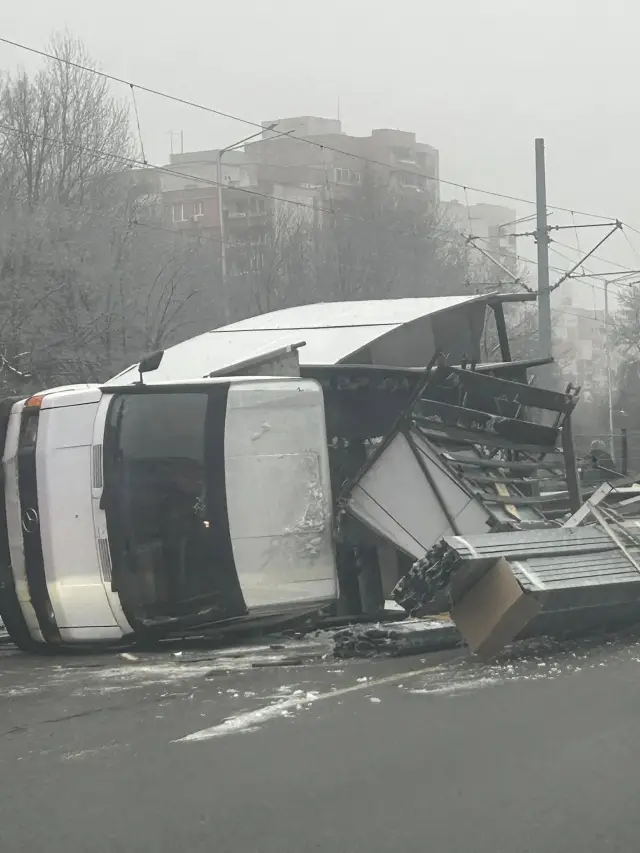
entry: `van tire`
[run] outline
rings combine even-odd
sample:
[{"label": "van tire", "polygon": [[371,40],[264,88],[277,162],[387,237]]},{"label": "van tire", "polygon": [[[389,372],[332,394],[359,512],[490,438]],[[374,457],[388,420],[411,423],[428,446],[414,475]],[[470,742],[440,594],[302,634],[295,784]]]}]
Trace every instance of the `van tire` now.
[{"label": "van tire", "polygon": [[9,639],[22,651],[33,654],[45,655],[50,654],[56,650],[48,644],[35,640],[29,633],[25,624],[20,624],[22,618],[14,619],[5,614],[5,619],[4,626],[9,636]]}]

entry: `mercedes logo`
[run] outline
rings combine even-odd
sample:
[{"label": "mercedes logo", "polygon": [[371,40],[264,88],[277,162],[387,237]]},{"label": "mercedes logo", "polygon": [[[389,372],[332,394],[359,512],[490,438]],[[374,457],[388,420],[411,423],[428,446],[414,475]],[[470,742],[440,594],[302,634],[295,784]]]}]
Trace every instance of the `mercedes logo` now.
[{"label": "mercedes logo", "polygon": [[37,511],[33,508],[26,508],[22,514],[22,526],[25,533],[32,533],[37,530],[39,522],[39,517]]}]

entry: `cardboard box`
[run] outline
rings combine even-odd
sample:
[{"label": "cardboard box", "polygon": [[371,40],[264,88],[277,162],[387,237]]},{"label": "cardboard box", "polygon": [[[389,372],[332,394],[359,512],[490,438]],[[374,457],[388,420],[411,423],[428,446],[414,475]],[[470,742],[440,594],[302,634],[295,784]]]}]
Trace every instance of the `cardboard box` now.
[{"label": "cardboard box", "polygon": [[501,557],[471,586],[467,588],[451,607],[451,617],[468,645],[471,651],[485,658],[493,657],[517,636],[541,610],[541,604],[533,594],[525,592],[514,575],[509,562]]}]

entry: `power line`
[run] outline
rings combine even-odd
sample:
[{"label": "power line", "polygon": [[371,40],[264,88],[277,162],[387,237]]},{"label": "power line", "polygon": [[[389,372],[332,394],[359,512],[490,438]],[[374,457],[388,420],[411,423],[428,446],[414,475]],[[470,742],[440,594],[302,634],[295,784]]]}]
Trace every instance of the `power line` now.
[{"label": "power line", "polygon": [[[638,270],[633,270],[617,263],[601,258],[600,259],[615,266],[624,271],[626,275],[617,272],[612,274],[620,276],[620,280],[612,280],[605,283],[605,277],[613,273],[596,273],[584,267],[585,272],[579,278],[570,275],[569,280],[585,283],[593,289],[604,293],[610,288],[614,286],[625,288],[638,284],[638,281],[628,281],[622,280],[638,274]],[[549,249],[570,263],[574,261],[562,253],[552,245]],[[598,285],[590,281],[588,282],[584,279],[594,279],[603,283],[604,286]],[[558,243],[571,251],[575,251],[573,247],[566,244]]]},{"label": "power line", "polygon": [[627,223],[623,222],[622,221],[623,226],[624,226],[635,233],[639,235],[640,235],[640,230],[634,227]]},{"label": "power line", "polygon": [[636,260],[640,265],[640,256],[634,245],[632,243],[627,233],[623,230],[623,234]]},{"label": "power line", "polygon": [[[147,92],[164,97],[259,127],[257,123],[248,121],[199,104],[181,99],[156,90],[130,83],[114,76],[53,55],[0,37],[0,41],[29,51],[45,57],[126,85],[130,86],[135,100],[134,87]],[[7,125],[0,125],[0,129],[25,137],[31,136],[49,142],[63,146],[70,146],[96,157],[118,161],[130,167],[149,167],[146,159],[141,160],[112,153],[103,152],[63,140],[45,136],[34,131],[27,131]],[[266,193],[241,187],[233,187],[235,191],[316,211],[326,212],[335,215],[334,209],[276,196]],[[328,150],[354,157],[364,161],[391,168],[388,164],[331,147],[311,140],[292,137],[290,133],[271,131],[274,135],[295,139],[298,141],[312,144],[324,150]],[[150,168],[162,173],[177,177],[189,179],[212,186],[226,188],[225,183],[160,166],[151,166]],[[468,208],[467,189],[527,203],[533,203],[528,200],[517,197],[479,189],[441,179],[435,179],[442,183],[458,187],[464,190]],[[606,218],[595,215],[557,206],[549,205],[553,209],[568,212],[572,214],[577,213],[595,218]],[[145,227],[149,227],[175,234],[173,230],[132,221],[131,224]],[[516,259],[531,264],[537,265],[537,261],[518,255],[511,255]],[[428,175],[410,170],[401,168],[396,171],[419,175],[431,179]],[[628,272],[629,268],[615,262],[598,258]],[[626,223],[621,224],[640,235],[640,231]],[[361,217],[345,214],[345,218],[361,221]],[[554,239],[554,242],[574,251],[573,247]],[[562,268],[550,266],[550,269],[560,273],[565,273]],[[209,235],[202,235],[213,242],[223,243]],[[479,237],[475,239],[489,243],[489,241]],[[565,256],[555,250],[557,254],[569,261]],[[615,285],[622,286],[621,282],[610,282]],[[593,277],[597,279],[597,275],[593,273]]]},{"label": "power line", "polygon": [[[135,216],[128,218],[123,216],[116,219],[123,227],[132,226],[165,233],[182,240],[190,239],[196,241],[203,241],[221,244],[222,240],[201,229],[195,231],[171,228],[138,220]],[[96,217],[104,217],[109,215],[109,211],[88,208],[80,203],[72,203],[65,201],[56,203],[66,210],[83,212]],[[24,200],[17,195],[0,191],[0,197],[9,200],[22,204]],[[237,243],[225,241],[226,246],[230,248],[246,248],[253,244],[241,242]]]},{"label": "power line", "polygon": [[[4,37],[0,37],[0,42],[54,61],[60,62],[83,71],[94,74],[106,79],[152,95],[168,99],[180,104],[264,130],[262,124],[203,104],[129,81],[112,74],[70,60]],[[441,184],[525,204],[535,205],[535,201],[521,197],[479,188],[433,176],[416,170],[392,166],[388,163],[367,157],[307,138],[294,136],[289,133],[271,130],[273,136],[284,137],[342,155],[352,157],[361,161],[399,172],[414,175]],[[597,219],[611,219],[607,217],[556,205],[547,205],[552,209]]]},{"label": "power line", "polygon": [[[509,258],[525,263],[537,266],[539,261],[531,259],[522,255],[509,253]],[[486,243],[490,246],[493,245],[492,241],[488,238],[474,236],[474,240]],[[566,269],[556,266],[550,265],[549,269],[555,272],[564,273]]]},{"label": "power line", "polygon": [[[106,160],[113,160],[130,167],[149,167],[156,171],[176,177],[185,178],[216,187],[229,188],[223,183],[207,178],[177,171],[166,167],[151,165],[144,161],[109,152],[104,152],[54,137],[50,137],[31,131],[24,130],[8,125],[0,124],[0,130],[11,132],[23,137],[32,137],[64,147],[70,147],[98,158]],[[331,209],[300,201],[285,198],[242,187],[233,187],[234,191],[239,192],[312,210],[333,213]],[[345,214],[345,218],[358,218]]]},{"label": "power line", "polygon": [[[599,260],[612,266],[626,271],[630,269],[628,266],[619,263],[605,258],[601,256],[594,253],[590,256],[595,259]],[[551,243],[555,243],[558,245],[571,251],[576,251],[575,247],[571,246],[571,245],[555,239],[554,237]],[[624,228],[619,230],[622,230],[624,234]]]},{"label": "power line", "polygon": [[[536,266],[538,265],[538,261],[524,256],[520,254],[509,254],[509,257],[518,261]],[[558,242],[554,240],[549,249],[570,263],[573,263],[572,259],[566,256],[553,247],[553,243]],[[567,271],[563,268],[558,266],[550,265],[550,270],[562,274]],[[474,236],[474,239],[488,244],[493,245],[489,238],[478,237]],[[613,281],[607,286],[627,286],[625,282]],[[601,276],[607,273],[593,273],[589,275],[599,281]],[[635,272],[629,268],[617,265],[630,274]],[[574,247],[560,243],[566,248],[575,251]],[[581,281],[583,277],[580,280],[570,276],[568,280],[574,281],[575,280]],[[591,285],[600,290],[604,291],[604,288],[596,285]]]},{"label": "power line", "polygon": [[[510,255],[511,258],[520,262],[538,266],[538,261],[518,254]],[[566,271],[565,269],[554,265],[549,265],[549,269],[560,274],[564,274]],[[602,293],[606,292],[604,286],[600,286],[593,283],[589,283],[589,286]],[[572,264],[571,259],[566,257],[556,249],[554,249],[552,244],[549,249]],[[613,281],[608,283],[607,287],[611,287],[615,285],[621,287],[629,287],[623,282]],[[492,245],[490,240],[488,238],[476,237],[473,239]],[[570,314],[573,312],[568,312],[562,309],[556,308],[551,309],[557,313],[563,313]],[[580,279],[574,279],[573,277],[569,277],[569,281],[577,280],[581,283],[587,283]],[[573,314],[573,316],[580,317],[585,317],[585,315],[579,314]],[[597,280],[599,280],[598,275],[594,274],[593,277]],[[570,246],[566,248],[574,249]]]},{"label": "power line", "polygon": [[[603,286],[599,286],[592,282],[591,281],[587,282],[583,275],[583,277],[577,281],[588,286],[594,290],[598,290],[604,293],[605,289]],[[550,245],[550,251],[572,264],[575,262],[572,259],[561,252],[552,245]],[[598,279],[596,274],[592,273],[583,266],[582,269],[589,273],[588,277]],[[573,277],[569,276],[568,280],[573,281]],[[609,286],[615,283],[611,282]]]}]

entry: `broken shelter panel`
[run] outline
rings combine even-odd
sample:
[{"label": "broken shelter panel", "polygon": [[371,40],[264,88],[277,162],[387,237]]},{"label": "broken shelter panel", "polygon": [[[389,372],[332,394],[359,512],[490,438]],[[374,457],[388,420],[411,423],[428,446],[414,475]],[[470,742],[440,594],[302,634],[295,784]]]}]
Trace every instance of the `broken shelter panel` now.
[{"label": "broken shelter panel", "polygon": [[[480,359],[480,344],[486,311],[485,302],[474,302],[461,304],[439,309],[387,330],[359,352],[352,353],[348,359],[351,363],[409,367],[424,367],[436,351],[446,352],[450,361],[456,363],[464,358]],[[439,302],[436,297],[432,302]]]},{"label": "broken shelter panel", "polygon": [[293,379],[259,391],[250,383],[231,388],[225,434],[225,468],[228,515],[234,557],[243,593],[249,612],[287,610],[289,605],[316,606],[334,600],[337,594],[337,580],[332,537],[332,506],[322,391],[314,381]]},{"label": "broken shelter panel", "polygon": [[[531,487],[539,484],[534,478],[540,474],[532,461],[527,472],[520,479],[518,474],[514,475],[512,468],[514,464],[524,466],[526,463],[512,463],[505,460],[502,468],[498,466],[502,460],[488,458],[482,454],[477,446],[457,447],[454,456],[445,449],[442,456],[456,469],[476,493],[482,493],[482,499],[491,505],[491,509],[497,520],[506,524],[523,523],[533,524],[544,521],[544,516],[537,506],[519,501],[515,504],[495,502],[496,495],[502,498],[512,497],[521,499]],[[505,476],[514,482],[503,482]],[[554,482],[550,477],[545,481],[538,482]]]},{"label": "broken shelter panel", "polygon": [[442,537],[458,531],[462,533],[484,533],[490,530],[491,514],[473,495],[469,493],[447,468],[427,440],[412,430],[408,435],[397,433],[382,449],[349,490],[346,505],[351,514],[380,536],[414,558],[419,559]]},{"label": "broken shelter panel", "polygon": [[[145,378],[147,383],[197,378],[227,371],[239,362],[262,357],[277,348],[289,346],[306,341],[300,352],[300,364],[332,364],[364,358],[365,362],[373,363],[368,348],[372,343],[397,330],[401,330],[419,320],[429,330],[444,313],[450,313],[462,323],[461,328],[477,329],[465,321],[467,307],[474,310],[474,317],[484,312],[488,296],[482,293],[469,296],[431,297],[320,303],[293,307],[245,319],[200,335],[166,349],[159,368]],[[393,343],[393,365],[426,364],[432,354],[425,339],[417,354],[415,336],[410,331],[405,342],[401,331]],[[134,365],[110,380],[107,385],[135,383],[138,379],[138,366]],[[462,338],[454,336],[446,351],[451,352]],[[434,333],[434,343],[438,342],[440,333]]]}]

